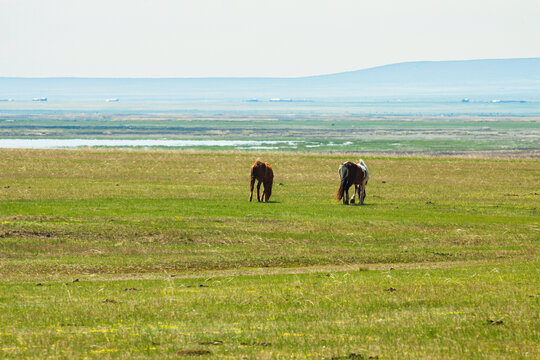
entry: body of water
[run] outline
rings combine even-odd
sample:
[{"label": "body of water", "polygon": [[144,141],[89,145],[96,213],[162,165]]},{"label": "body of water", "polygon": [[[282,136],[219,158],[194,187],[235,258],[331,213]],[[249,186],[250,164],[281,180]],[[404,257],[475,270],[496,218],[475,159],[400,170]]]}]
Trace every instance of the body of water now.
[{"label": "body of water", "polygon": [[0,139],[0,148],[39,149],[52,149],[67,148],[90,147],[177,147],[181,148],[186,147],[199,147],[203,146],[222,147],[240,147],[245,149],[272,148],[281,145],[286,145],[294,147],[299,141],[284,141],[232,140],[169,140],[147,139]]},{"label": "body of water", "polygon": [[132,114],[165,114],[169,113],[192,114],[235,114],[239,115],[258,114],[294,114],[298,116],[313,114],[384,115],[401,116],[540,116],[540,101],[516,102],[471,101],[464,104],[458,97],[451,101],[403,101],[399,99],[381,101],[325,100],[318,99],[314,100],[306,99],[290,102],[276,102],[262,101],[252,102],[239,100],[235,101],[206,100],[166,101],[125,101],[121,99],[117,102],[93,101],[64,101],[51,99],[43,102],[21,101],[10,101],[0,102],[0,114],[46,114],[79,113]]}]

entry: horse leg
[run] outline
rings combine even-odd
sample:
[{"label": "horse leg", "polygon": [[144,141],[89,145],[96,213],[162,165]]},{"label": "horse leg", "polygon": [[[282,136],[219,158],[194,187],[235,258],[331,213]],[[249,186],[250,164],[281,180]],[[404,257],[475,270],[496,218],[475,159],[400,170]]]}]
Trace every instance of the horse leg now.
[{"label": "horse leg", "polygon": [[355,198],[359,189],[359,186],[358,185],[354,185],[354,192],[352,197],[351,198],[350,203],[353,204],[355,203]]},{"label": "horse leg", "polygon": [[251,202],[252,200],[254,184],[255,183],[255,179],[256,178],[252,177],[250,183],[250,192],[249,201]]},{"label": "horse leg", "polygon": [[366,192],[365,187],[364,185],[362,192],[361,201],[362,206],[364,204],[364,200],[366,196]]},{"label": "horse leg", "polygon": [[269,202],[270,197],[272,193],[272,189],[273,181],[271,180],[267,180],[263,182],[264,191],[263,192],[263,201],[265,202]]},{"label": "horse leg", "polygon": [[260,195],[260,191],[261,183],[262,182],[258,181],[257,186],[257,198],[258,202],[261,202]]},{"label": "horse leg", "polygon": [[348,194],[350,186],[346,186],[344,190],[343,200],[343,204],[346,205],[350,204],[349,203],[349,192]]}]

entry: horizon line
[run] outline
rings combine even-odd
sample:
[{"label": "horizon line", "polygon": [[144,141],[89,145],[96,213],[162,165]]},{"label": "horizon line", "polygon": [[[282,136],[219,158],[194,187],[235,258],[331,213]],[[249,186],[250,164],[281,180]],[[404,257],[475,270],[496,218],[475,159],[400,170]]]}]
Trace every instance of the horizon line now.
[{"label": "horizon line", "polygon": [[216,80],[221,79],[225,80],[228,79],[265,79],[288,80],[312,78],[326,76],[336,75],[376,69],[397,65],[420,63],[449,63],[466,62],[489,61],[531,60],[540,60],[540,56],[538,57],[499,58],[462,59],[460,60],[425,60],[407,61],[391,63],[352,70],[341,71],[337,72],[316,74],[301,76],[221,76],[167,77],[158,76],[154,77],[117,77],[97,76],[93,77],[79,76],[4,76],[0,75],[0,79],[94,79],[98,80],[100,79],[133,80],[137,79],[160,80],[185,79],[185,80],[194,79],[212,79]]}]

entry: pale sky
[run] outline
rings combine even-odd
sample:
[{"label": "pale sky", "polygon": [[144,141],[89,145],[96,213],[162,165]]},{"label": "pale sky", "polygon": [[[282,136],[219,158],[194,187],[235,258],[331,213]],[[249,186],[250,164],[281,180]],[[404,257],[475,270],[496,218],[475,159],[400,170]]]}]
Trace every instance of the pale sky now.
[{"label": "pale sky", "polygon": [[327,0],[277,0],[269,1],[247,0],[83,0],[0,0],[0,76],[48,77],[55,76],[104,77],[219,77],[238,76],[291,77],[342,72],[405,61],[540,57],[540,0]]}]

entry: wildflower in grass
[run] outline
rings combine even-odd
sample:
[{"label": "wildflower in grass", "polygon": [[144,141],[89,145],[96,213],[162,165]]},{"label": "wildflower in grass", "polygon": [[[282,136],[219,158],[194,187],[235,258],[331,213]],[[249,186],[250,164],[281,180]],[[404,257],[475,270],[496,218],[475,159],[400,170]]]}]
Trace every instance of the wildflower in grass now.
[{"label": "wildflower in grass", "polygon": [[0,348],[0,350],[8,352],[11,351],[16,351],[25,350],[28,348],[23,346],[18,347],[16,346],[12,346],[10,347],[6,347]]},{"label": "wildflower in grass", "polygon": [[92,350],[91,353],[100,354],[110,352],[115,352],[119,351],[119,349],[113,348],[106,348],[108,349]]},{"label": "wildflower in grass", "polygon": [[175,330],[178,329],[178,326],[168,325],[162,325],[162,328],[165,329],[171,329]]},{"label": "wildflower in grass", "polygon": [[452,311],[448,312],[434,312],[434,315],[452,315],[459,314],[463,314],[466,312],[455,311]]}]

